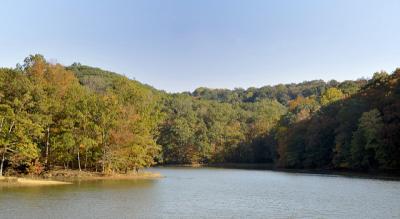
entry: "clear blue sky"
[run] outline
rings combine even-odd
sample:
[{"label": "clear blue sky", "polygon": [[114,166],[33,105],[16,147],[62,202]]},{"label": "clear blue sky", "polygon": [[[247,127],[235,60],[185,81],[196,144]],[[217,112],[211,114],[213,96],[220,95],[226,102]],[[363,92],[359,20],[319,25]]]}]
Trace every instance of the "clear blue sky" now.
[{"label": "clear blue sky", "polygon": [[216,88],[226,88],[259,86],[316,79],[335,80],[355,79],[371,75],[374,71],[385,70],[390,72],[400,65],[400,0],[378,0],[374,1],[362,0],[237,0],[145,0],[137,1],[119,0],[97,1],[79,0],[58,0],[38,1],[2,0],[0,6],[0,66],[12,67],[29,54],[39,53],[50,59],[68,65],[75,62],[98,67],[124,74],[129,77],[168,91],[181,91],[192,90],[200,86]]}]

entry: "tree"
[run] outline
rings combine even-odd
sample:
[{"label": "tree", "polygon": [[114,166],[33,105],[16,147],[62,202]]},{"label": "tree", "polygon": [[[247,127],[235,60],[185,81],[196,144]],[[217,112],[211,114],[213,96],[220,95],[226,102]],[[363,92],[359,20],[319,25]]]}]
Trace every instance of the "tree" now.
[{"label": "tree", "polygon": [[119,107],[118,105],[117,98],[111,93],[106,93],[105,95],[98,99],[97,108],[95,112],[94,119],[95,123],[96,121],[97,132],[101,135],[99,145],[101,149],[102,154],[101,163],[102,168],[102,172],[109,172],[111,169],[111,138],[111,132],[117,124],[117,119],[119,111]]},{"label": "tree", "polygon": [[327,105],[334,102],[344,98],[344,95],[341,90],[340,90],[336,88],[328,88],[325,93],[322,95],[321,100],[321,104],[323,105]]},{"label": "tree", "polygon": [[26,170],[38,156],[38,148],[34,141],[36,139],[41,137],[42,128],[34,123],[35,115],[29,112],[35,108],[35,102],[32,98],[31,93],[32,87],[30,82],[20,72],[8,69],[1,69],[0,73],[2,80],[0,84],[1,95],[0,104],[0,123],[1,165],[1,174],[3,174],[5,161],[15,167],[21,167]]},{"label": "tree", "polygon": [[31,55],[25,59],[24,64],[14,69],[0,68],[0,172],[11,171],[30,173],[40,173],[43,164],[48,171],[55,166],[77,169],[96,170],[101,168],[104,173],[136,171],[159,162],[170,163],[273,162],[278,166],[289,168],[339,168],[368,170],[375,168],[391,170],[400,168],[399,128],[400,120],[400,69],[390,75],[384,72],[376,73],[371,80],[361,80],[343,82],[318,80],[248,89],[236,88],[234,90],[199,88],[192,92],[169,94],[112,72],[75,63],[69,67],[47,62],[43,55]]},{"label": "tree", "polygon": [[382,154],[380,150],[382,143],[381,130],[382,132],[383,124],[381,113],[377,109],[373,109],[373,110],[363,113],[359,121],[358,128],[353,134],[351,145],[352,164],[354,168],[367,168],[378,167],[378,161]]}]

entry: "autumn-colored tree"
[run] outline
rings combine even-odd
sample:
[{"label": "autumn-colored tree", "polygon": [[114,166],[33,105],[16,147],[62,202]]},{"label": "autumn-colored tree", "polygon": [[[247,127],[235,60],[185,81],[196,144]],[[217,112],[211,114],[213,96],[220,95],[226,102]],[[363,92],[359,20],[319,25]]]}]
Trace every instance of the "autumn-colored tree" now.
[{"label": "autumn-colored tree", "polygon": [[332,103],[341,99],[344,98],[344,95],[340,89],[336,88],[330,88],[322,95],[321,99],[321,103],[322,105],[326,105]]},{"label": "autumn-colored tree", "polygon": [[391,74],[384,72],[377,73],[369,80],[362,80],[340,82],[332,80],[327,83],[321,80],[309,81],[296,84],[282,84],[258,88],[212,89],[201,87],[192,92],[169,94],[112,72],[75,63],[68,68],[56,63],[50,63],[41,55],[31,55],[25,59],[23,64],[14,69],[0,68],[0,173],[17,171],[23,173],[40,173],[44,167],[49,170],[56,166],[76,169],[109,172],[128,172],[159,163],[271,162],[280,167],[293,168],[319,168],[376,169],[395,170],[400,169],[399,129],[400,69]]}]

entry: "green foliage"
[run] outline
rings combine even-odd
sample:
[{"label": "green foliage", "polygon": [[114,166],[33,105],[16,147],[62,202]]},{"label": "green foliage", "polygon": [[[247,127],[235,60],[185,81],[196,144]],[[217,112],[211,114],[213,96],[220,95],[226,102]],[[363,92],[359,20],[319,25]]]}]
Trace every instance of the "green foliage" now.
[{"label": "green foliage", "polygon": [[33,122],[34,117],[31,116],[30,111],[35,108],[35,103],[32,98],[30,90],[32,84],[27,80],[18,72],[10,69],[0,69],[0,73],[2,80],[0,86],[1,93],[0,106],[0,150],[1,160],[0,175],[2,175],[6,163],[11,166],[16,167],[20,167],[21,171],[26,171],[26,169],[34,160],[38,158],[38,150],[34,139],[40,138],[41,134],[41,127]]},{"label": "green foliage", "polygon": [[354,94],[363,86],[368,82],[361,79],[356,81],[345,81],[341,83],[331,81],[327,83],[321,80],[308,81],[297,84],[281,84],[273,86],[266,86],[259,88],[249,88],[246,90],[239,88],[233,90],[223,89],[211,89],[202,87],[195,90],[191,95],[198,98],[206,100],[214,100],[220,102],[228,103],[255,102],[263,100],[276,100],[282,104],[287,106],[290,101],[295,99],[300,96],[306,98],[316,96],[320,97],[328,88],[337,88],[347,95]]},{"label": "green foliage", "polygon": [[159,144],[163,146],[164,162],[171,163],[192,163],[223,162],[261,162],[267,159],[272,160],[271,156],[267,158],[262,154],[271,154],[270,148],[263,145],[265,135],[271,130],[285,111],[285,107],[276,101],[264,100],[259,102],[235,104],[222,103],[212,100],[199,100],[187,95],[184,94],[180,95],[175,95],[167,101],[166,108],[167,112],[167,118],[161,127],[161,131],[159,140]]},{"label": "green foliage", "polygon": [[384,152],[381,151],[382,145],[382,134],[383,122],[380,113],[377,109],[373,109],[373,110],[363,113],[359,121],[357,130],[353,133],[353,137],[351,143],[351,149],[352,163],[354,168],[369,168],[378,166],[378,161],[384,162]]},{"label": "green foliage", "polygon": [[[1,165],[2,169],[12,169],[22,171],[33,171],[41,162],[48,169],[54,166],[62,166],[66,168],[91,169],[101,169],[105,172],[112,171],[125,172],[129,170],[134,170],[154,164],[160,150],[155,141],[157,133],[157,125],[162,118],[160,110],[161,93],[149,87],[115,74],[98,69],[76,64],[66,68],[58,64],[50,64],[40,55],[33,55],[26,58],[23,65],[15,69],[0,69],[0,76],[0,145]],[[80,84],[75,75],[79,76]]]},{"label": "green foliage", "polygon": [[191,93],[169,94],[112,72],[75,63],[69,67],[48,63],[42,55],[31,55],[25,59],[23,64],[14,69],[0,68],[0,143],[1,173],[5,170],[39,174],[43,167],[50,169],[55,166],[109,172],[127,172],[160,163],[188,164],[197,163],[243,162],[250,163],[273,163],[277,166],[288,168],[341,168],[366,170],[375,169],[400,170],[400,69],[390,75],[384,72],[375,73],[371,80],[343,81],[345,82],[315,80],[296,84],[283,84],[246,89],[237,88],[233,90],[200,88]]},{"label": "green foliage", "polygon": [[322,95],[321,100],[321,104],[323,105],[327,105],[334,102],[339,100],[343,98],[344,96],[344,95],[340,89],[336,88],[328,88],[325,93]]},{"label": "green foliage", "polygon": [[353,134],[351,145],[352,164],[354,168],[367,168],[376,167],[378,164],[378,160],[384,161],[384,153],[380,150],[382,144],[381,139],[381,133],[383,126],[383,122],[380,113],[377,109],[373,109],[373,110],[363,113],[359,121],[358,128]]},{"label": "green foliage", "polygon": [[399,114],[400,96],[398,91],[400,86],[399,80],[400,75],[398,70],[391,75],[382,72],[377,74],[363,87],[356,93],[352,93],[345,99],[341,91],[336,88],[329,88],[321,97],[321,109],[304,114],[302,109],[306,108],[303,103],[307,106],[311,103],[298,98],[289,103],[290,112],[282,118],[276,136],[276,144],[279,160],[278,165],[285,167],[306,168],[341,168],[365,170],[378,169],[398,169],[400,156],[399,140],[400,136],[399,129]]}]

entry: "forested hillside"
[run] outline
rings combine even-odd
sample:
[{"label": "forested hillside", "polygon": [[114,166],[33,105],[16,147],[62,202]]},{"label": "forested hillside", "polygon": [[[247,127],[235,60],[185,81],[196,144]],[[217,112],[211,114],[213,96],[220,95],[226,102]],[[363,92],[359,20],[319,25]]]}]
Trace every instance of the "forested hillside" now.
[{"label": "forested hillside", "polygon": [[29,173],[38,174],[57,166],[82,170],[109,172],[125,172],[156,164],[179,164],[235,162],[248,163],[270,163],[277,167],[288,168],[349,169],[356,170],[400,170],[400,69],[391,74],[383,72],[375,73],[371,79],[339,82],[333,80],[328,82],[319,80],[300,83],[235,90],[199,88],[192,92],[169,94],[121,75],[76,63],[67,67],[47,62],[41,54],[28,57],[14,69],[0,68],[0,136],[1,174]]},{"label": "forested hillside", "polygon": [[63,166],[67,168],[93,170],[107,172],[124,172],[155,164],[154,158],[160,153],[161,147],[156,143],[157,127],[162,118],[159,101],[160,97],[147,87],[121,76],[93,68],[77,65],[66,68],[58,64],[50,64],[40,55],[35,55],[26,58],[23,65],[19,65],[16,69],[0,69],[0,120],[1,170],[5,169],[10,172],[34,173],[38,174],[55,166]]}]

